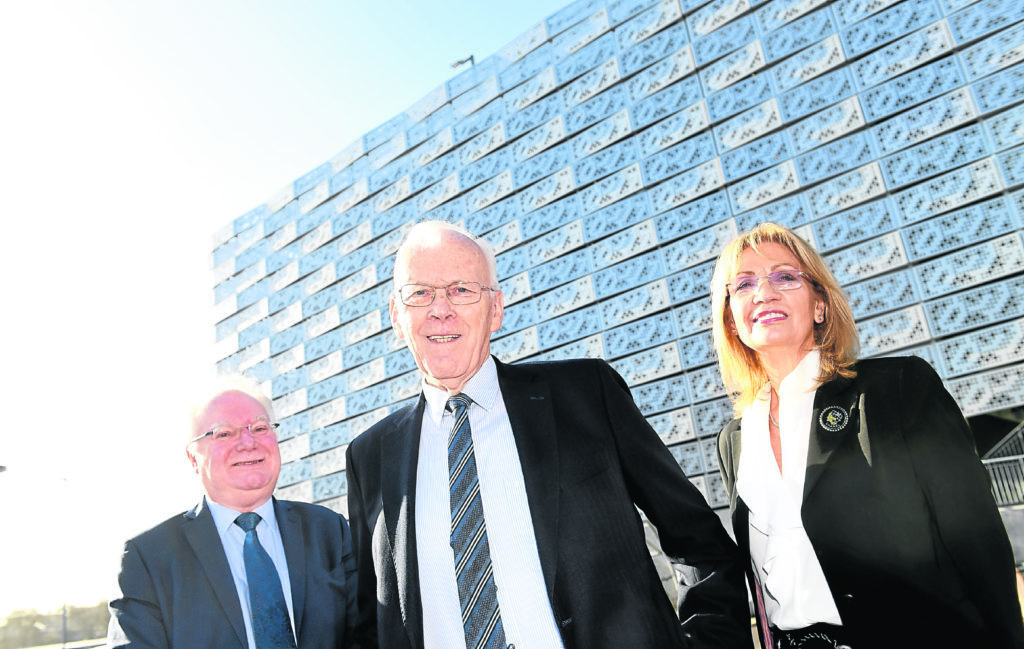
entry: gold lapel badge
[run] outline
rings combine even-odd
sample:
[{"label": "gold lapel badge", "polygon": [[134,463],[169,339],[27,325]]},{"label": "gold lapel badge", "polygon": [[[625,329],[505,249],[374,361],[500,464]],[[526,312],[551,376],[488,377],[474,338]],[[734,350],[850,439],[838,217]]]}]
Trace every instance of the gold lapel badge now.
[{"label": "gold lapel badge", "polygon": [[829,406],[822,410],[819,416],[819,423],[821,427],[830,432],[837,432],[843,429],[847,424],[849,420],[849,416],[846,410],[838,406]]}]

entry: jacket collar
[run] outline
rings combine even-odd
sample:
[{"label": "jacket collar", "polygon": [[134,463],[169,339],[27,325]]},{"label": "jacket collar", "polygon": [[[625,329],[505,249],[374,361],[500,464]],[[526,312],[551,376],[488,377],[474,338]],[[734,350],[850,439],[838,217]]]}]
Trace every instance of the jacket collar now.
[{"label": "jacket collar", "polygon": [[204,498],[196,507],[183,515],[182,530],[223,610],[225,618],[229,621],[239,640],[241,646],[247,646],[248,642],[238,595],[227,559],[213,518]]},{"label": "jacket collar", "polygon": [[427,400],[421,394],[416,405],[399,412],[396,422],[382,437],[380,443],[382,505],[387,537],[392,553],[403,617],[412,647],[423,647],[422,602],[418,580],[418,567],[416,554],[415,503],[416,474],[421,434],[421,424]]}]

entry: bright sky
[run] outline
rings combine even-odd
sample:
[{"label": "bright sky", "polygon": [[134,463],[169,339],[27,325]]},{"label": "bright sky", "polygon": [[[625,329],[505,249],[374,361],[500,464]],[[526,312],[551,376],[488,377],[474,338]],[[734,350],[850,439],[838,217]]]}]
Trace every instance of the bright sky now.
[{"label": "bright sky", "polygon": [[0,263],[3,291],[0,330],[4,413],[0,430],[0,526],[0,618],[18,608],[58,609],[63,603],[88,605],[108,598],[115,576],[124,539],[193,505],[200,492],[184,456],[187,408],[196,385],[212,375],[212,276],[209,265],[214,233],[455,75],[449,63],[474,53],[480,61],[562,7],[569,0],[372,0],[122,0],[31,0],[0,3],[0,192],[3,224]]}]

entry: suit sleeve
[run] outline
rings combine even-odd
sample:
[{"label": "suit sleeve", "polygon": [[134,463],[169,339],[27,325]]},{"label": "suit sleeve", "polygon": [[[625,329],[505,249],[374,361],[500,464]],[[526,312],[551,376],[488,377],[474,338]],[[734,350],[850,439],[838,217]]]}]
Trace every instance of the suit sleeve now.
[{"label": "suit sleeve", "polygon": [[353,631],[355,643],[361,649],[374,649],[378,647],[376,576],[372,552],[372,532],[369,528],[353,455],[353,449],[351,445],[346,452],[346,469],[348,484],[348,496],[349,522],[352,532],[354,559],[357,569],[357,584],[355,624]]},{"label": "suit sleeve", "polygon": [[165,649],[169,647],[167,631],[152,578],[139,549],[130,541],[125,544],[118,581],[118,595],[109,601],[110,618],[107,637],[107,646],[111,649],[129,648],[134,649]]},{"label": "suit sleeve", "polygon": [[986,626],[999,641],[998,646],[1024,646],[1024,626],[1016,593],[1013,555],[1003,522],[993,499],[988,475],[976,452],[973,435],[957,404],[945,388],[936,372],[925,361],[912,357],[900,375],[900,392],[903,396],[902,427],[915,472],[932,510],[940,542],[954,562],[970,598],[985,618]]},{"label": "suit sleeve", "polygon": [[737,548],[726,532],[718,515],[713,512],[700,492],[687,478],[672,455],[637,407],[624,380],[608,364],[602,363],[600,374],[605,405],[615,438],[625,478],[635,503],[657,530],[662,549],[673,562],[684,564],[679,590],[678,614],[692,646],[707,647],[750,647],[752,643],[749,610],[742,566]]},{"label": "suit sleeve", "polygon": [[353,539],[350,526],[343,516],[339,516],[342,533],[343,544],[342,546],[344,570],[347,584],[355,584],[356,587],[345,588],[346,600],[345,606],[346,626],[344,636],[338,644],[339,649],[359,648],[359,644],[354,644],[354,637],[357,620],[357,603],[358,575],[356,559],[353,547]]}]

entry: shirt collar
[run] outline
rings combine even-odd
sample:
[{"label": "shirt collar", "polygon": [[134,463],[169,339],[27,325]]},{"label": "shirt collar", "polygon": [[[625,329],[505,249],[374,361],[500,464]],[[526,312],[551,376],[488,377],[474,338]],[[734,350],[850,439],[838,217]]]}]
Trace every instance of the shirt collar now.
[{"label": "shirt collar", "polygon": [[[206,503],[214,519],[216,527],[219,531],[224,532],[231,529],[235,520],[241,512],[215,502],[206,495]],[[277,529],[276,517],[274,512],[273,499],[272,497],[255,509],[253,511],[261,517],[261,523],[264,522],[273,530]]]},{"label": "shirt collar", "polygon": [[[786,394],[795,395],[817,390],[820,371],[820,351],[816,348],[812,348],[801,360],[797,365],[780,383],[778,391],[780,395]],[[771,386],[766,382],[758,396],[765,400],[769,399]]]},{"label": "shirt collar", "polygon": [[[489,411],[495,406],[499,393],[496,366],[492,356],[488,356],[481,368],[470,378],[463,388],[462,393],[469,397],[475,404]],[[435,425],[439,426],[449,397],[448,393],[444,390],[428,384],[424,378],[422,385],[423,393],[426,400],[426,414]]]}]

